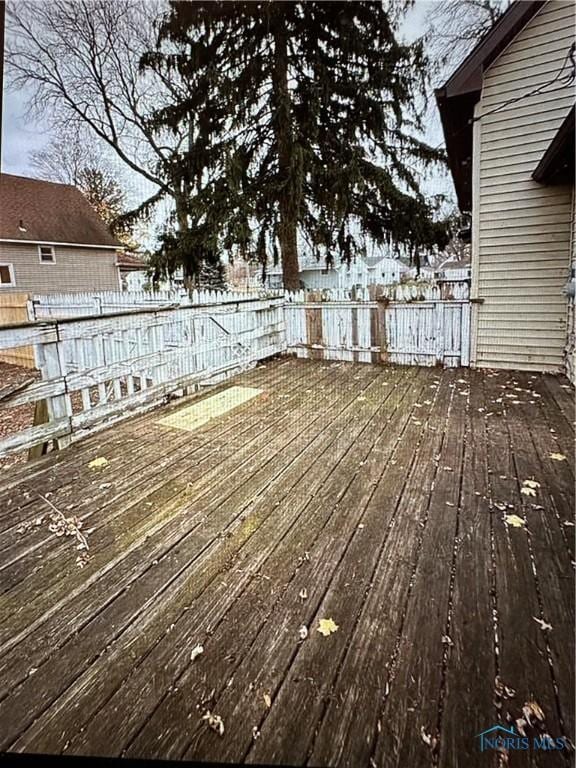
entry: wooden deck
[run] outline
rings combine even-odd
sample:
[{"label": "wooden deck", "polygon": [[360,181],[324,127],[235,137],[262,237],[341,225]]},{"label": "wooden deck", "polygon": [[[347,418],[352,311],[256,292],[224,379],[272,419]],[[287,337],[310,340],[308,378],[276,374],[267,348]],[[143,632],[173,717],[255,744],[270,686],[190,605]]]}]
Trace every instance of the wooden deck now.
[{"label": "wooden deck", "polygon": [[[525,732],[572,736],[574,729],[574,527],[573,394],[564,379],[539,375],[282,359],[268,362],[224,385],[260,388],[263,394],[189,432],[157,424],[167,409],[135,418],[28,466],[6,469],[0,481],[1,614],[0,649],[0,749],[11,751],[321,766],[423,766],[570,765],[569,752],[481,753],[476,734],[509,718],[520,719],[527,703],[536,701],[546,720]],[[61,514],[80,518],[91,556],[83,565],[80,539],[56,533]],[[338,629],[326,637],[317,631],[321,619],[332,619]],[[190,405],[179,400],[168,411]]]}]

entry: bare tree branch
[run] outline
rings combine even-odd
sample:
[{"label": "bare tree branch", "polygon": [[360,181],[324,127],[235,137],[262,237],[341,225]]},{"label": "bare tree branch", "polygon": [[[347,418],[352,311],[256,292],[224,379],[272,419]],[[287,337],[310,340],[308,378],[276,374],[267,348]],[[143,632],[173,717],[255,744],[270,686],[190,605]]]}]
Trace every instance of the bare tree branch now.
[{"label": "bare tree branch", "polygon": [[432,4],[432,8],[427,17],[428,30],[426,36],[429,52],[436,65],[438,80],[443,79],[462,62],[482,36],[486,34],[510,4],[511,0],[439,0]]},{"label": "bare tree branch", "polygon": [[96,139],[110,147],[124,165],[160,189],[164,196],[175,196],[164,171],[186,134],[186,126],[174,134],[158,136],[150,129],[150,115],[179,86],[174,77],[169,84],[167,76],[139,70],[140,56],[154,45],[154,21],[164,8],[162,0],[148,0],[144,3],[133,0],[54,0],[50,3],[38,3],[22,0],[11,4],[8,9],[6,64],[11,88],[27,88],[31,94],[27,109],[63,134],[82,123]]}]

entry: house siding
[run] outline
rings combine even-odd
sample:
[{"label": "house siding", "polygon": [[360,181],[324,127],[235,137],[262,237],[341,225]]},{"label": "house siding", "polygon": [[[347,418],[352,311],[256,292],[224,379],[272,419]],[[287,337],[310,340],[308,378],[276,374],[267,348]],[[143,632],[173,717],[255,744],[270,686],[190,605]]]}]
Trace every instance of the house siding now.
[{"label": "house siding", "polygon": [[[566,348],[566,373],[571,382],[576,385],[576,316],[575,297],[570,295],[568,303],[568,318],[567,322],[568,328]],[[572,227],[571,261],[572,265],[572,271],[576,270],[576,190],[573,190]],[[572,284],[574,287],[574,278]]]},{"label": "house siding", "polygon": [[0,287],[0,293],[13,292],[41,293],[41,294],[98,290],[119,290],[120,286],[118,269],[116,265],[117,257],[115,250],[62,246],[54,245],[55,263],[39,263],[38,246],[34,244],[14,243],[0,243],[0,263],[12,263],[16,285]]},{"label": "house siding", "polygon": [[531,175],[574,102],[574,85],[568,85],[523,98],[515,104],[491,115],[485,114],[510,98],[515,98],[552,80],[561,68],[573,38],[575,15],[573,4],[562,0],[550,0],[532,19],[484,74],[482,95],[475,115],[485,115],[474,127],[472,297],[483,301],[475,307],[473,322],[472,364],[481,367],[555,371],[563,369],[567,332],[567,301],[562,289],[569,274],[573,186],[542,186],[531,179]]}]

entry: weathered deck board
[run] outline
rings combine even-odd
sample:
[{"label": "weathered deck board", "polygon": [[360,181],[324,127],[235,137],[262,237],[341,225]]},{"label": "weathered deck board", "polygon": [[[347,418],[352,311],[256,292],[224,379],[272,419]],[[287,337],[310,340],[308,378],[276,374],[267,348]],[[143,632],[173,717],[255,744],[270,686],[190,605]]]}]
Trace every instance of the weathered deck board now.
[{"label": "weathered deck board", "polygon": [[[281,359],[256,368],[220,386],[255,386],[265,393],[189,433],[157,425],[159,415],[183,406],[183,401],[130,420],[17,471],[0,481],[0,606],[0,748],[16,751],[311,765],[443,767],[496,765],[496,756],[479,753],[475,734],[512,714],[516,719],[531,695],[545,711],[548,733],[569,736],[573,727],[573,541],[574,465],[568,389],[552,377],[506,372],[425,369]],[[51,535],[44,524],[22,535],[17,526],[50,510],[37,493],[85,521],[92,557],[81,570],[72,539]],[[569,765],[568,756],[530,752],[521,764]],[[200,718],[208,710],[224,718],[225,732],[220,737]],[[333,618],[339,629],[327,638],[316,632],[320,618]],[[495,676],[517,691],[514,697],[498,700]],[[521,493],[524,479],[539,481],[536,498]],[[526,524],[518,528],[506,525],[503,514],[515,512]],[[96,473],[86,465],[100,455],[110,464]],[[189,654],[199,642],[205,652],[193,661]],[[542,630],[533,617],[552,623],[553,630]],[[550,460],[551,452],[565,453],[567,461]],[[301,625],[308,627],[308,639],[298,638]]]},{"label": "weathered deck board", "polygon": [[[501,700],[500,723],[513,725],[522,715],[522,707],[534,700],[546,715],[546,731],[556,736],[563,735],[556,704],[556,697],[547,657],[546,638],[534,618],[539,618],[540,608],[531,555],[525,510],[520,489],[523,478],[518,477],[515,450],[507,423],[521,418],[514,402],[508,404],[506,396],[513,383],[505,373],[485,378],[486,393],[505,393],[502,402],[494,406],[494,415],[487,421],[489,445],[488,460],[494,517],[494,553],[496,577],[496,601],[498,652],[497,672],[500,679],[514,694]],[[551,757],[545,753],[532,750],[526,756],[526,764],[537,766],[550,765]],[[535,468],[531,474],[537,474],[538,459],[531,453],[531,463]],[[526,522],[515,525],[512,515]],[[556,553],[550,552],[548,557],[553,558]],[[565,636],[564,640],[567,644],[571,641]]]},{"label": "weathered deck board", "polygon": [[[149,514],[160,501],[164,504],[181,492],[183,483],[187,487],[193,482],[196,497],[202,488],[209,488],[221,465],[230,457],[234,464],[226,468],[230,472],[244,461],[252,462],[259,451],[269,452],[271,437],[281,434],[292,435],[292,414],[290,410],[302,397],[301,387],[287,390],[286,397],[279,404],[283,410],[265,410],[267,397],[261,397],[254,405],[250,418],[240,422],[241,426],[237,427],[239,417],[245,412],[241,405],[235,414],[224,415],[220,420],[221,435],[215,426],[208,428],[200,439],[194,439],[194,433],[162,427],[162,433],[156,436],[156,446],[161,447],[156,458],[148,459],[145,466],[126,476],[125,467],[107,467],[104,493],[108,491],[105,503],[101,503],[104,495],[90,495],[74,508],[74,513],[85,523],[97,509],[102,522],[94,524],[96,529],[116,518],[116,526],[123,523],[122,513],[130,510],[142,500],[149,509],[139,510],[138,520]],[[12,543],[21,539],[17,532],[18,525],[13,525],[6,537],[6,544],[11,550],[2,567],[7,567],[26,552],[25,547],[33,548],[37,542],[46,542],[46,536],[39,532],[30,534],[20,548]],[[58,492],[50,493],[50,501],[61,509],[67,510],[75,491],[69,486],[63,495]],[[334,373],[323,371],[323,376],[308,382],[305,386],[311,391]],[[102,482],[101,472],[95,472],[93,483],[98,487]],[[187,436],[173,450],[173,443],[177,441],[181,433]],[[165,478],[164,471],[171,467],[177,467]],[[76,493],[82,494],[82,485]],[[60,549],[66,548],[63,542]]]},{"label": "weathered deck board", "polygon": [[[339,440],[336,445],[335,466],[324,467],[327,477],[323,487],[317,489],[322,502],[306,493],[308,489],[305,482],[296,489],[297,506],[305,515],[300,515],[298,526],[293,526],[274,553],[260,568],[267,578],[256,579],[245,585],[246,589],[228,612],[221,610],[222,595],[206,594],[196,608],[191,627],[183,629],[188,641],[184,649],[199,635],[203,643],[206,631],[210,634],[205,641],[206,647],[215,649],[218,661],[222,664],[219,675],[211,670],[210,685],[218,690],[224,689],[231,675],[235,674],[236,660],[240,660],[242,651],[257,632],[262,621],[277,600],[271,595],[267,604],[263,601],[253,625],[246,626],[243,632],[237,632],[248,600],[252,606],[255,592],[257,597],[263,590],[268,594],[276,587],[276,598],[281,597],[285,581],[301,562],[305,551],[312,550],[321,525],[325,524],[330,508],[326,494],[328,487],[342,488],[345,483],[338,469],[342,468],[341,458],[350,446]],[[145,737],[151,743],[160,733],[168,754],[179,754],[177,750],[185,747],[190,734],[173,728],[172,707],[183,705],[180,696],[164,700],[161,712],[155,716],[154,722],[163,725],[159,731],[155,726],[143,731],[137,745],[131,746],[131,751],[146,749],[141,742]],[[354,433],[362,429],[362,435],[369,434],[370,417],[379,407],[378,391],[371,387],[366,393],[364,413],[357,413],[356,424],[351,423],[348,428]],[[178,678],[178,686],[193,710],[196,704],[195,694],[201,695],[207,691],[197,690],[197,683],[193,678],[197,669],[188,667]],[[170,646],[165,643],[164,650],[158,649],[165,663],[174,663]],[[277,508],[283,523],[294,505],[293,501],[287,505],[283,504]],[[129,687],[138,690],[138,681],[143,684],[146,673],[142,668]],[[235,661],[225,662],[223,656],[233,656]],[[121,691],[118,698],[122,700],[127,692]],[[354,444],[361,450],[359,437]],[[379,391],[383,395],[383,388],[380,384]],[[249,728],[249,739],[253,734]],[[226,649],[220,654],[219,648]]]},{"label": "weathered deck board", "polygon": [[439,731],[441,735],[438,751],[439,765],[446,766],[474,763],[477,755],[478,743],[471,735],[484,731],[490,712],[495,719],[497,712],[494,703],[494,683],[496,675],[496,663],[493,632],[494,582],[495,575],[492,560],[493,511],[490,507],[487,492],[488,486],[485,402],[481,379],[483,374],[470,370],[470,394],[466,425],[458,526],[453,576],[454,584],[449,624],[444,638],[445,670]]},{"label": "weathered deck board", "polygon": [[[160,442],[167,446],[157,459],[175,452],[174,459],[178,458],[177,449],[200,446],[214,437],[220,440],[236,427],[238,414],[246,410],[244,405],[216,426],[209,427],[198,435],[168,429],[156,423],[150,416],[135,418],[111,433],[107,432],[104,440],[101,434],[93,435],[75,446],[73,459],[60,471],[61,454],[52,454],[51,459],[40,461],[38,467],[15,476],[11,474],[4,493],[0,498],[8,501],[17,499],[16,504],[2,506],[0,513],[0,530],[10,526],[16,512],[26,506],[30,507],[30,515],[34,514],[35,501],[31,499],[30,484],[34,481],[34,490],[43,494],[50,493],[56,488],[63,497],[62,503],[68,498],[83,494],[87,486],[93,491],[97,476],[85,473],[85,466],[93,459],[101,456],[109,460],[119,477],[123,478],[125,486],[156,474],[158,461],[150,461],[150,448]],[[280,369],[278,375],[278,385],[288,384],[284,395],[290,390],[297,391],[303,376],[309,377],[311,373],[296,369],[284,371]],[[257,386],[266,382],[269,377],[267,366],[258,366],[244,378],[246,386]],[[212,390],[216,392],[229,387],[227,383]],[[105,494],[95,492],[93,496],[100,498]],[[312,379],[306,386],[315,386]],[[183,407],[181,402],[172,408]],[[251,410],[254,419],[257,414]],[[251,425],[247,421],[245,429]]]}]

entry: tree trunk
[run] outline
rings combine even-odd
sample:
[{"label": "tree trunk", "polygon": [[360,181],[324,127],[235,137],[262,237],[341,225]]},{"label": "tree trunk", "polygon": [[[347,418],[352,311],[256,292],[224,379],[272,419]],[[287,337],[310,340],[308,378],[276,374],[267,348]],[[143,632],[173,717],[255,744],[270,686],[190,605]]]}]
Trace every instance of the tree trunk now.
[{"label": "tree trunk", "polygon": [[[185,192],[183,192],[179,181],[176,179],[173,185],[175,190],[174,198],[176,218],[178,225],[178,231],[183,234],[188,230],[189,224]],[[190,294],[195,287],[193,278],[188,273],[187,266],[184,262],[182,263],[184,288]]]},{"label": "tree trunk", "polygon": [[276,20],[276,28],[274,32],[274,63],[272,75],[273,101],[274,116],[273,121],[278,153],[279,176],[282,184],[279,203],[280,219],[278,236],[280,245],[284,289],[297,291],[300,287],[297,236],[298,209],[299,203],[292,171],[293,140],[291,106],[288,84],[288,60],[287,41],[282,13],[278,13]]},{"label": "tree trunk", "polygon": [[281,219],[279,235],[281,254],[283,283],[285,290],[300,290],[300,285],[298,255],[297,238],[297,225],[294,219],[290,214],[282,210],[282,205],[280,213]]}]

